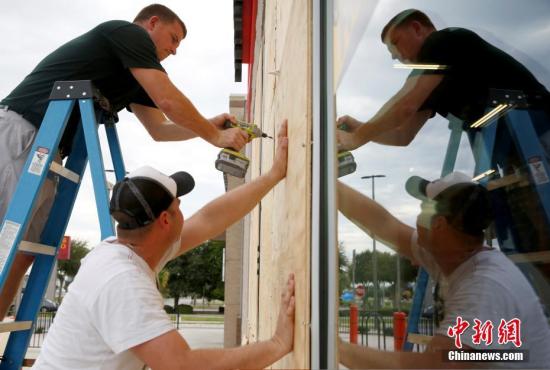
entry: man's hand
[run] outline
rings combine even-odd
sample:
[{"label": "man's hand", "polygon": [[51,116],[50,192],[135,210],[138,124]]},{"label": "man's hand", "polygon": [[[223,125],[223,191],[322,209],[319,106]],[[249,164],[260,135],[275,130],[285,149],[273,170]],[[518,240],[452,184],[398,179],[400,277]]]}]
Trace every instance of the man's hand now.
[{"label": "man's hand", "polygon": [[[345,115],[337,119],[337,128],[348,132],[353,132],[359,127],[363,124],[363,123],[352,117],[348,115]],[[342,128],[341,127],[341,126],[346,126]]]},{"label": "man's hand", "polygon": [[353,150],[361,146],[362,144],[360,141],[356,132],[349,133],[342,130],[336,130],[337,140],[337,148],[339,152],[344,151],[348,151]]},{"label": "man's hand", "polygon": [[238,151],[246,144],[249,138],[248,133],[243,130],[239,128],[231,128],[223,130],[219,130],[216,139],[212,140],[212,144],[221,148],[231,148]]},{"label": "man's hand", "polygon": [[209,119],[208,119],[210,123],[211,123],[215,126],[220,130],[224,130],[226,126],[224,126],[226,121],[236,122],[236,120],[235,116],[227,113],[223,113],[216,116]]},{"label": "man's hand", "polygon": [[295,304],[295,298],[294,294],[295,284],[294,275],[292,272],[288,277],[286,289],[281,296],[281,304],[275,333],[272,340],[277,346],[281,352],[280,352],[283,356],[293,350],[294,330]]},{"label": "man's hand", "polygon": [[282,123],[279,130],[277,137],[277,150],[275,156],[273,165],[271,171],[274,175],[278,181],[282,179],[286,176],[287,169],[288,155],[288,148],[287,125],[287,120],[285,119]]},{"label": "man's hand", "polygon": [[364,124],[353,117],[346,115],[339,118],[336,123],[337,127],[337,144],[339,152],[343,151],[354,150],[362,145],[359,140],[357,130]]}]

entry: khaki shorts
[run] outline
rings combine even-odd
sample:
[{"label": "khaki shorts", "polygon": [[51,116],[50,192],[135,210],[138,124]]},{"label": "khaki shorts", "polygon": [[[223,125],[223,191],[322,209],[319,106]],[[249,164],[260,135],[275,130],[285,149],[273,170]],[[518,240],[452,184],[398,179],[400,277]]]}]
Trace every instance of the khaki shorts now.
[{"label": "khaki shorts", "polygon": [[[2,223],[11,199],[15,191],[25,163],[31,149],[37,130],[34,126],[20,115],[15,112],[8,110],[0,109],[0,221]],[[32,242],[39,242],[42,230],[46,222],[54,200],[56,188],[56,181],[47,178],[41,190],[32,213],[31,220],[23,239]],[[2,257],[6,258],[10,250],[0,250],[0,270],[3,266]],[[60,161],[58,156],[56,161]]]}]

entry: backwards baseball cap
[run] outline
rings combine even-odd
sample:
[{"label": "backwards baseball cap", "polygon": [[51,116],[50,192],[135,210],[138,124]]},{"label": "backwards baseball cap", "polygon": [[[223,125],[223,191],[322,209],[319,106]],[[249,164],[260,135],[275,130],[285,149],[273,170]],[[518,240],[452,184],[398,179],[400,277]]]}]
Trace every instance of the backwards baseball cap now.
[{"label": "backwards baseball cap", "polygon": [[413,176],[407,180],[406,185],[407,192],[414,197],[425,202],[435,202],[435,215],[443,215],[456,229],[470,235],[479,236],[483,235],[483,230],[487,228],[492,220],[492,212],[490,199],[488,191],[481,185],[472,181],[472,178],[460,172],[453,172],[440,179],[429,181],[418,176]]},{"label": "backwards baseball cap", "polygon": [[149,166],[144,166],[132,172],[114,186],[110,203],[110,212],[113,217],[118,223],[118,227],[122,229],[136,229],[147,225],[154,221],[160,214],[163,211],[169,208],[174,199],[190,192],[194,187],[195,183],[193,177],[186,172],[181,171],[168,176]]}]

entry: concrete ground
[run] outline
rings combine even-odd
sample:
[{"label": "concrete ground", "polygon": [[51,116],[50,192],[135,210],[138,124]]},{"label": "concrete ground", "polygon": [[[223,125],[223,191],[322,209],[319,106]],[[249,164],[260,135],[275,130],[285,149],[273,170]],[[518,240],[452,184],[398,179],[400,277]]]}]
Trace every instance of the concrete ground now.
[{"label": "concrete ground", "polygon": [[185,339],[191,348],[223,348],[224,336],[224,331],[223,324],[209,324],[207,325],[183,324],[178,331]]},{"label": "concrete ground", "polygon": [[[224,332],[223,324],[189,324],[180,324],[179,332],[184,337],[191,348],[223,348]],[[37,358],[40,352],[40,348],[29,348],[27,353],[26,358]],[[2,353],[7,339],[7,334],[2,333],[0,336],[0,348]]]}]

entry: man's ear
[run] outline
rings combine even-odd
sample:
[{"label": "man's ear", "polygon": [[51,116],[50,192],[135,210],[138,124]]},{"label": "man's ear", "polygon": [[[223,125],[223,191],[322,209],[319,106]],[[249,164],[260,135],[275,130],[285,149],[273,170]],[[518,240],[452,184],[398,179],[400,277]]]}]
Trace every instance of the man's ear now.
[{"label": "man's ear", "polygon": [[150,31],[154,29],[160,20],[158,16],[151,16],[147,21],[147,29]]},{"label": "man's ear", "polygon": [[421,23],[418,21],[411,21],[410,26],[414,31],[416,35],[420,35],[423,27]]},{"label": "man's ear", "polygon": [[159,224],[162,228],[166,228],[170,223],[170,220],[168,210],[167,212],[166,210],[161,212],[156,221],[160,223]]},{"label": "man's ear", "polygon": [[440,230],[445,227],[447,227],[450,225],[444,215],[435,215],[434,217],[433,215],[431,226],[432,230]]}]

